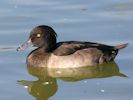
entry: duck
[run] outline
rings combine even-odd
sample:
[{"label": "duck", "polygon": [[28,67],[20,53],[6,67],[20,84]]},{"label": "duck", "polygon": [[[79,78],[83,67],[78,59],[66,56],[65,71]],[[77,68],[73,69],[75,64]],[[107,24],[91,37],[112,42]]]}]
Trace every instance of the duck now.
[{"label": "duck", "polygon": [[128,43],[118,45],[114,46],[106,45],[106,44],[90,42],[86,41],[62,41],[57,43],[57,34],[53,28],[47,25],[40,25],[35,27],[34,27],[30,33],[28,40],[22,45],[16,49],[18,50],[16,51],[22,51],[31,46],[38,47],[35,50],[31,51],[27,57],[26,61],[28,66],[37,67],[58,68],[74,68],[90,66],[100,65],[114,60],[120,50],[128,46]]}]

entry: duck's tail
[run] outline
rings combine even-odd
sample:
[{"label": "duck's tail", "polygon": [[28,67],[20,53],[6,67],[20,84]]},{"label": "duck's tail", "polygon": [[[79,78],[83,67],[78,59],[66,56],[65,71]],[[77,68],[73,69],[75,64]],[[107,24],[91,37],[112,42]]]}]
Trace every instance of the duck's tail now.
[{"label": "duck's tail", "polygon": [[115,50],[119,50],[124,48],[128,46],[128,43],[124,44],[118,45],[114,47]]}]

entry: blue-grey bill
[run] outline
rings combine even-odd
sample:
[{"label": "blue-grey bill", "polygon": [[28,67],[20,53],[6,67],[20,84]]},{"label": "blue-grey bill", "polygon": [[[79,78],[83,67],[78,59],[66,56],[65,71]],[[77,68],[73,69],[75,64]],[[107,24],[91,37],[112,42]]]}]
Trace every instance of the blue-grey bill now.
[{"label": "blue-grey bill", "polygon": [[30,39],[22,45],[15,50],[19,51],[22,51],[26,49],[32,45],[31,39]]}]

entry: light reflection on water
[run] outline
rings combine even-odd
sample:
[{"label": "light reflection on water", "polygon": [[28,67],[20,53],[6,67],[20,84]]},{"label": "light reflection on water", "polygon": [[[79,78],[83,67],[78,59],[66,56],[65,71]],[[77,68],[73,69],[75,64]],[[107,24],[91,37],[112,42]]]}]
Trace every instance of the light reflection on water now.
[{"label": "light reflection on water", "polygon": [[[132,30],[133,22],[133,1],[131,0],[119,1],[121,0],[109,0],[111,1],[103,0],[98,1],[94,0],[84,0],[86,1],[78,0],[69,0],[65,1],[59,0],[54,1],[52,0],[6,0],[1,0],[0,3],[0,68],[1,66],[0,75],[0,100],[7,100],[11,99],[16,100],[25,100],[23,99],[33,100],[33,96],[29,95],[20,85],[16,84],[18,80],[29,80],[27,81],[22,81],[22,84],[27,84],[31,86],[31,83],[35,84],[39,81],[35,81],[35,78],[30,76],[27,71],[25,59],[31,49],[24,52],[16,52],[16,47],[18,46],[26,40],[31,29],[37,25],[44,24],[52,26],[58,34],[58,41],[73,40],[82,40],[98,42],[114,45],[122,43],[129,42],[129,47],[122,50],[120,52],[116,59],[118,65],[121,72],[128,76],[128,78],[112,77],[108,78],[92,79],[88,79],[76,82],[65,82],[60,79],[50,79],[56,83],[55,85],[49,85],[50,87],[42,87],[45,91],[42,90],[42,94],[43,93],[47,93],[48,98],[50,96],[54,100],[67,100],[71,99],[84,100],[88,100],[88,98],[94,100],[113,100],[115,99],[120,100],[124,100],[128,98],[128,100],[132,100],[133,88],[132,74],[133,76],[132,68],[133,52],[132,54],[133,44],[133,28]],[[51,86],[52,86],[54,92],[47,92]],[[58,85],[58,90],[54,87],[54,86]],[[33,90],[38,88],[34,87]],[[57,76],[54,73],[53,76]],[[34,93],[38,90],[36,90],[32,93]],[[59,75],[60,72],[57,71]]]}]

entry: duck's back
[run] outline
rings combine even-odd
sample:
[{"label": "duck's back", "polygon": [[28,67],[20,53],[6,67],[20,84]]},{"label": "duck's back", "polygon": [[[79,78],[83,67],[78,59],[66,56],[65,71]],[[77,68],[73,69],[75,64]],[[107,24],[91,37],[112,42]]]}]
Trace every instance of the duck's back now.
[{"label": "duck's back", "polygon": [[57,43],[57,47],[54,51],[54,54],[58,56],[64,56],[72,54],[77,51],[80,50],[88,48],[96,48],[102,51],[103,52],[108,51],[108,52],[113,50],[114,48],[114,46],[111,46],[97,43],[89,42],[74,41],[64,41],[66,42],[61,42]]}]

